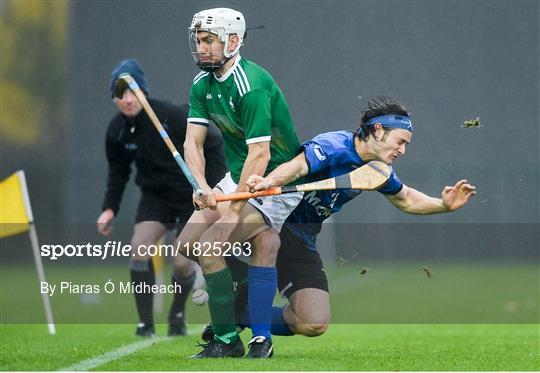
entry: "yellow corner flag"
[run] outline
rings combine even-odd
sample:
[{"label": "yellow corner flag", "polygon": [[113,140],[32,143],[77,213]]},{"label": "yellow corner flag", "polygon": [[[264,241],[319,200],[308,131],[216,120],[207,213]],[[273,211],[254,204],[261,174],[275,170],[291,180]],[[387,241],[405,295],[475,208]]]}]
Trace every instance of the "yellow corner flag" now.
[{"label": "yellow corner flag", "polygon": [[[164,285],[164,277],[165,257],[159,249],[158,253],[151,258],[154,267],[155,277],[155,281],[157,285]],[[159,293],[154,294],[154,305],[153,305],[155,313],[163,313],[164,299],[163,293]],[[163,245],[165,241],[165,237],[163,237],[156,243],[160,246]]]},{"label": "yellow corner flag", "polygon": [[29,200],[26,189],[26,185],[23,171],[19,171],[4,180],[0,184],[0,238],[11,236],[30,230],[29,224],[32,223],[33,219],[29,206]]},{"label": "yellow corner flag", "polygon": [[[4,180],[0,182],[0,238],[11,236],[28,231],[33,251],[35,265],[39,281],[42,283],[46,282],[42,260],[39,251],[39,245],[36,231],[24,172],[18,171]],[[53,336],[56,332],[48,293],[41,293],[44,305],[45,313],[48,325],[49,333]]]}]

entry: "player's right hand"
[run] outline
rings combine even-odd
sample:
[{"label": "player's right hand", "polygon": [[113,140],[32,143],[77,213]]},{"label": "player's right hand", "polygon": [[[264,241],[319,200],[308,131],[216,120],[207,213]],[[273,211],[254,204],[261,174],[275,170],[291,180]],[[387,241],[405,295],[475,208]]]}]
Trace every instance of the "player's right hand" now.
[{"label": "player's right hand", "polygon": [[462,207],[476,194],[476,187],[470,184],[464,179],[462,179],[453,186],[447,186],[443,189],[442,193],[442,197],[443,205],[446,207],[447,211],[454,211]]},{"label": "player's right hand", "polygon": [[197,210],[201,210],[205,208],[209,208],[216,211],[217,206],[217,202],[215,196],[215,194],[213,190],[209,188],[202,188],[203,194],[200,196],[195,193],[193,195],[193,201],[194,205]]},{"label": "player's right hand", "polygon": [[98,218],[97,223],[97,228],[98,232],[104,236],[108,236],[112,231],[113,229],[112,222],[115,218],[115,214],[113,210],[111,209],[105,209]]},{"label": "player's right hand", "polygon": [[263,177],[258,175],[252,175],[247,178],[246,184],[251,192],[253,193],[253,192],[262,190],[266,190],[272,187],[270,181]]}]

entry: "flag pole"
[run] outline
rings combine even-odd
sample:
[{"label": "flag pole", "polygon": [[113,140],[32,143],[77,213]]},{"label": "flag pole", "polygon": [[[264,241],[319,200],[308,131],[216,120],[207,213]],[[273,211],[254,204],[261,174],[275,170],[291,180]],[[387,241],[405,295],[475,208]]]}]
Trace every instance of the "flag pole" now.
[{"label": "flag pole", "polygon": [[[30,226],[29,234],[32,245],[35,263],[39,281],[41,283],[46,282],[43,265],[41,257],[39,253],[39,245],[36,232],[35,227],[33,223],[31,223]],[[49,296],[49,292],[41,292],[42,297],[44,305],[46,317],[48,325],[49,332],[51,335],[55,335],[56,331],[51,308]]]},{"label": "flag pole", "polygon": [[[17,172],[22,188],[24,203],[30,227],[29,234],[32,246],[35,264],[38,277],[40,284],[46,282],[42,260],[39,251],[39,245],[33,217],[27,185],[24,171],[21,170]],[[40,291],[42,296],[49,332],[52,336],[56,334],[56,330],[53,318],[48,291],[44,293]]]}]

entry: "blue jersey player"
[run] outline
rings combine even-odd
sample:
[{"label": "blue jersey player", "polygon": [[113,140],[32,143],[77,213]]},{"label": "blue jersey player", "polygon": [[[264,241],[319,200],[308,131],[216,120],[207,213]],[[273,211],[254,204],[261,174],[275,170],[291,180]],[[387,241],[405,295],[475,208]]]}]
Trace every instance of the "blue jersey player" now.
[{"label": "blue jersey player", "polygon": [[[287,297],[290,303],[283,307],[273,307],[272,333],[278,335],[298,334],[317,337],[326,331],[330,318],[328,285],[322,262],[316,249],[316,238],[321,229],[323,221],[333,214],[339,212],[344,204],[361,194],[361,190],[338,189],[306,193],[301,202],[289,216],[280,235],[281,243],[277,261],[278,287],[281,294]],[[334,177],[350,172],[370,161],[377,160],[390,164],[400,156],[405,154],[406,146],[410,143],[413,130],[409,112],[397,101],[389,97],[379,97],[369,100],[367,109],[362,114],[359,128],[355,133],[344,131],[324,133],[303,144],[299,155],[290,161],[281,165],[265,177],[253,175],[246,181],[252,192],[291,183],[302,177],[308,182]],[[454,186],[447,186],[443,189],[441,198],[434,198],[403,184],[393,170],[388,182],[379,190],[388,200],[402,211],[412,214],[434,214],[454,211],[464,206],[475,193],[475,187],[460,179]]]}]

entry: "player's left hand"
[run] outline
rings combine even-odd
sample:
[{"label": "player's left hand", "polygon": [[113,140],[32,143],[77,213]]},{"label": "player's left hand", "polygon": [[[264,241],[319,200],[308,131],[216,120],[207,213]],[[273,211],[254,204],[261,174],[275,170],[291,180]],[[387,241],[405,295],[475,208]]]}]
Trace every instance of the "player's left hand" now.
[{"label": "player's left hand", "polygon": [[453,186],[447,186],[443,189],[442,193],[442,197],[443,205],[446,207],[447,211],[454,211],[462,207],[476,194],[476,190],[474,186],[470,184],[464,179],[462,179]]},{"label": "player's left hand", "polygon": [[209,208],[213,210],[217,210],[217,203],[215,197],[215,193],[210,187],[202,189],[203,193],[201,196],[197,195],[194,191],[193,196],[193,204],[196,210],[201,210],[205,208]]}]

